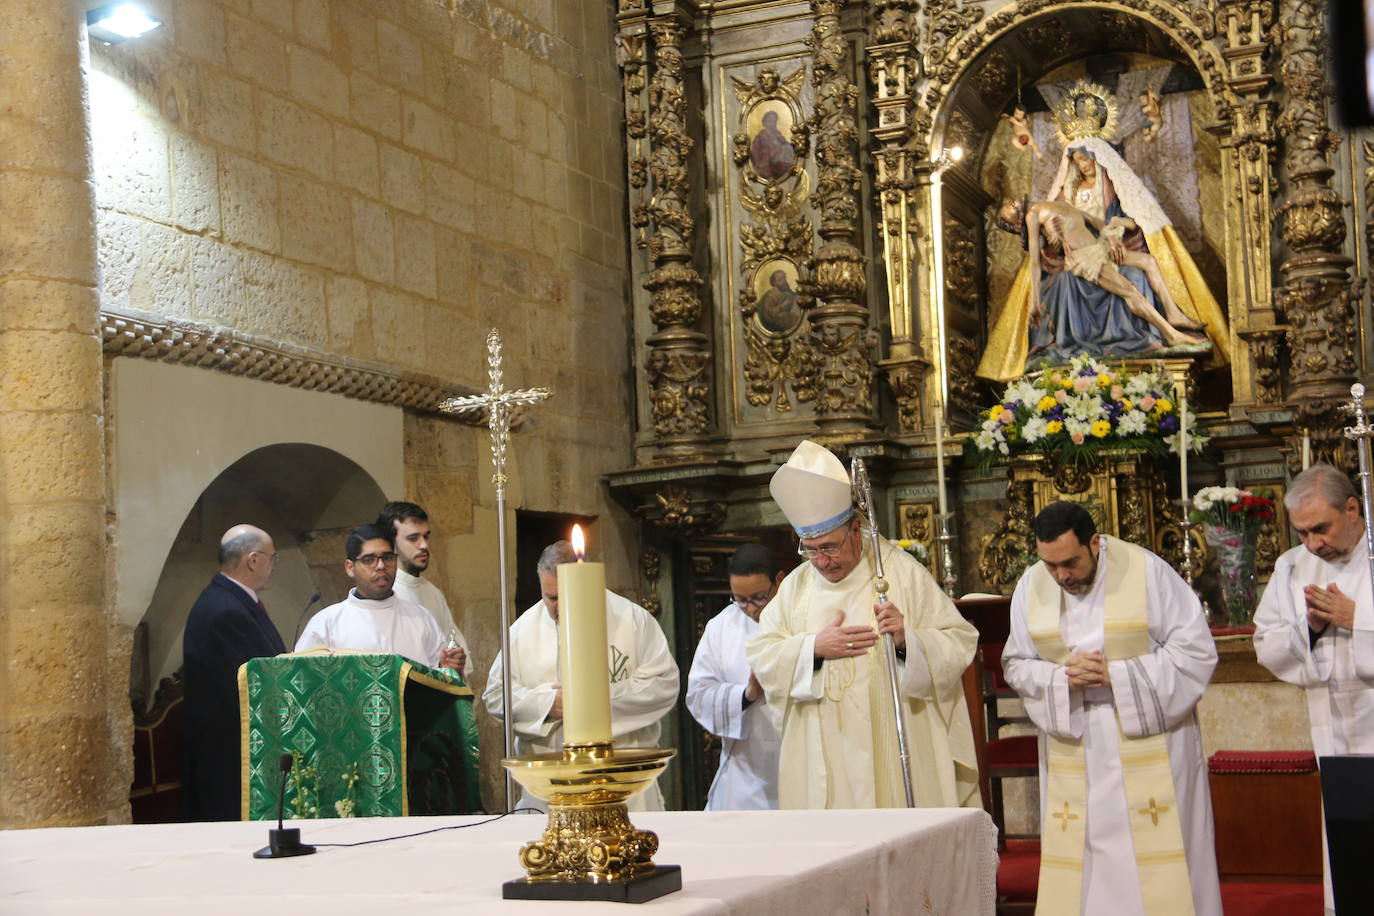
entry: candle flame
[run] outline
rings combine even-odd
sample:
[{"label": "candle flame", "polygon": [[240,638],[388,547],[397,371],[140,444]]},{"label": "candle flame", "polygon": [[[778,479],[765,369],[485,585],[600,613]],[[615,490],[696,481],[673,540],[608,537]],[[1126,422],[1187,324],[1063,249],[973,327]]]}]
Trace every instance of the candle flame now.
[{"label": "candle flame", "polygon": [[580,524],[575,524],[572,529],[570,540],[578,562],[584,562],[586,553],[585,546],[585,538]]}]

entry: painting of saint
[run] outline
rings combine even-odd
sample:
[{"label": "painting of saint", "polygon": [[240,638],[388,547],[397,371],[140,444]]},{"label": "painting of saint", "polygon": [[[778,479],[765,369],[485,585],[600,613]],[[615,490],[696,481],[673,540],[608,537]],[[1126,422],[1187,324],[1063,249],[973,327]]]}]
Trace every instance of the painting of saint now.
[{"label": "painting of saint", "polygon": [[755,301],[755,318],[761,328],[770,334],[779,335],[788,334],[796,328],[802,319],[802,312],[797,300],[798,295],[794,287],[796,280],[796,267],[789,261],[778,259],[766,263],[757,270],[754,277]]},{"label": "painting of saint", "polygon": [[752,128],[757,117],[757,126],[750,143],[750,158],[754,171],[760,178],[771,181],[783,178],[792,170],[796,160],[795,151],[784,132],[791,127],[791,113],[783,102],[771,100],[758,105],[750,114],[749,121]]}]

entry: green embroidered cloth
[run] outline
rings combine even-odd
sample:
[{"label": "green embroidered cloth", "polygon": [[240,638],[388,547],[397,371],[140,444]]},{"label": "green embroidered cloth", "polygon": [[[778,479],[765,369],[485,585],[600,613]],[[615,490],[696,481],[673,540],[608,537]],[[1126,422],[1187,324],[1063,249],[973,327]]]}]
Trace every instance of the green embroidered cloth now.
[{"label": "green embroidered cloth", "polygon": [[288,751],[297,758],[285,790],[288,817],[337,817],[350,808],[352,816],[390,816],[473,813],[481,810],[478,776],[478,737],[471,690],[456,671],[431,668],[391,654],[291,654],[251,660],[239,668],[244,819],[276,818],[281,755]]}]

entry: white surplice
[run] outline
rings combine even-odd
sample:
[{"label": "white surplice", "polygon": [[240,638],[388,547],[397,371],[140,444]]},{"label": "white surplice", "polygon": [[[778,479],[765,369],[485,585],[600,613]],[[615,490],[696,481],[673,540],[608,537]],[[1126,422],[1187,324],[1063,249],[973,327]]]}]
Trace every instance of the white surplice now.
[{"label": "white surplice", "polygon": [[[1280,556],[1255,614],[1254,645],[1259,662],[1281,680],[1305,688],[1313,748],[1319,756],[1374,753],[1374,600],[1371,596],[1369,561],[1360,543],[1343,561],[1326,562],[1299,545]],[[1353,631],[1331,625],[1312,644],[1303,589],[1308,585],[1325,586],[1333,583],[1356,603]],[[1327,913],[1334,912],[1329,883],[1328,858],[1322,855]]]},{"label": "white surplice", "polygon": [[297,642],[295,652],[301,652],[320,647],[378,653],[394,653],[432,667],[437,667],[445,638],[433,617],[425,608],[394,595],[378,600],[359,598],[354,588],[345,600],[321,610],[311,618]]},{"label": "white surplice", "polygon": [[[865,538],[863,558],[851,573],[838,583],[828,582],[808,561],[792,571],[762,613],[758,632],[746,645],[749,662],[764,689],[772,717],[783,735],[779,771],[779,803],[782,808],[850,808],[901,807],[905,805],[888,673],[881,641],[863,656],[827,660],[816,666],[814,656],[815,635],[844,610],[844,624],[876,627],[871,549]],[[883,559],[891,602],[905,614],[906,661],[898,663],[898,685],[906,727],[915,804],[922,807],[978,806],[977,768],[971,726],[961,680],[976,648],[977,632],[959,613],[925,568],[904,551],[883,540]]]},{"label": "white surplice", "polygon": [[[607,590],[607,629],[611,686],[612,739],[618,748],[657,747],[661,730],[660,721],[673,707],[678,697],[679,673],[659,624],[645,609]],[[560,683],[558,626],[541,600],[521,614],[510,629],[513,723],[517,755],[549,753],[562,751],[562,720],[548,717],[555,697],[554,686]],[[498,653],[490,670],[483,698],[490,714],[503,719],[502,687],[504,658]],[[630,810],[663,810],[662,796],[656,784],[628,801]],[[523,791],[519,805],[544,809],[544,803]]]},{"label": "white surplice", "polygon": [[[1196,916],[1222,916],[1207,768],[1195,711],[1217,662],[1215,645],[1196,594],[1162,559],[1147,551],[1148,630],[1154,649],[1150,654],[1122,660],[1108,659],[1110,687],[1069,688],[1065,667],[1040,658],[1026,626],[1030,575],[1022,576],[1012,598],[1010,635],[1002,657],[1005,678],[1023,700],[1027,713],[1040,730],[1041,830],[1051,829],[1044,812],[1047,773],[1044,733],[1082,741],[1086,756],[1088,801],[1081,914],[1144,915],[1119,751],[1118,728],[1129,738],[1165,734],[1182,830]],[[1079,597],[1065,593],[1060,633],[1071,654],[1103,650],[1103,622],[1111,538],[1102,536],[1098,571],[1089,592]]]},{"label": "white surplice", "polygon": [[758,623],[732,602],[706,624],[689,672],[686,697],[687,709],[705,730],[721,738],[720,763],[707,796],[705,810],[777,809],[777,772],[781,738],[768,713],[766,702],[761,698],[745,707],[743,701],[750,674],[744,643],[757,632]]},{"label": "white surplice", "polygon": [[394,594],[403,599],[419,605],[432,615],[444,636],[444,643],[447,647],[449,630],[455,634],[458,646],[463,649],[466,659],[461,673],[466,681],[470,680],[473,663],[472,655],[462,631],[458,627],[444,595],[431,581],[410,574],[403,569],[398,568],[393,588]]}]

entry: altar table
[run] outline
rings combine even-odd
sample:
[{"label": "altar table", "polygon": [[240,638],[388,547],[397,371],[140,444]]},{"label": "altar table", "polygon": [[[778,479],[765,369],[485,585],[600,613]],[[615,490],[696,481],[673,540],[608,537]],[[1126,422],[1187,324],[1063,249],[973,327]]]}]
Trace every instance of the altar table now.
[{"label": "altar table", "polygon": [[[352,848],[322,847],[314,856],[277,860],[253,860],[251,852],[266,844],[268,824],[260,821],[0,831],[0,912],[6,914],[225,914],[304,914],[453,913],[490,914],[612,913],[630,916],[635,904],[501,900],[501,882],[523,875],[516,858],[520,846],[543,831],[544,816],[519,814],[479,826]],[[997,860],[995,827],[982,809],[917,809],[911,810],[633,813],[635,826],[657,831],[662,845],[655,861],[682,866],[683,890],[638,906],[655,914],[737,914],[743,916],[830,914],[913,914],[939,916],[993,916]],[[346,843],[483,820],[480,816],[293,821],[307,844]]]}]

